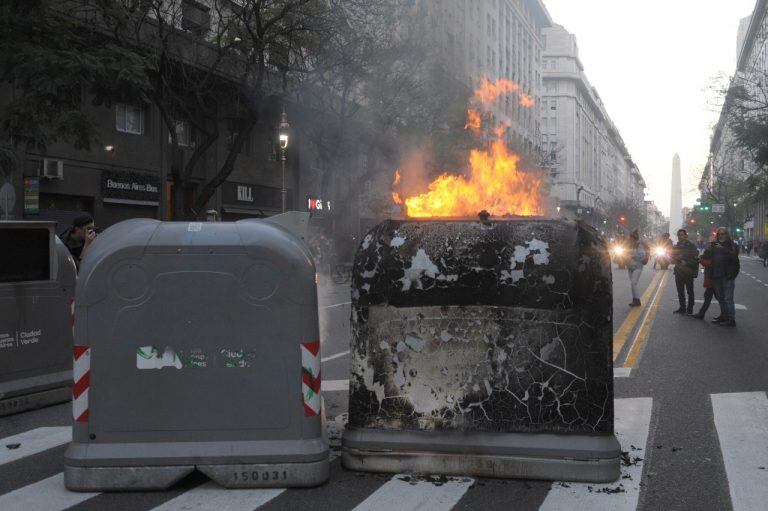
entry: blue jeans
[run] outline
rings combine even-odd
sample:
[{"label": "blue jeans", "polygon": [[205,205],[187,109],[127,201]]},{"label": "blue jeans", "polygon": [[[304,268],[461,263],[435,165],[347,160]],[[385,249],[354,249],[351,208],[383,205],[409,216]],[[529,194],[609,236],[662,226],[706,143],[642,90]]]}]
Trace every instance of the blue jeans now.
[{"label": "blue jeans", "polygon": [[639,300],[640,296],[638,285],[639,280],[642,272],[642,265],[640,268],[632,270],[633,269],[628,269],[628,274],[630,279],[631,285],[632,295],[633,299]]},{"label": "blue jeans", "polygon": [[734,299],[735,279],[728,279],[724,277],[720,278],[713,278],[713,287],[715,291],[715,294],[719,302],[721,311],[721,318],[724,320],[735,320],[735,306]]}]

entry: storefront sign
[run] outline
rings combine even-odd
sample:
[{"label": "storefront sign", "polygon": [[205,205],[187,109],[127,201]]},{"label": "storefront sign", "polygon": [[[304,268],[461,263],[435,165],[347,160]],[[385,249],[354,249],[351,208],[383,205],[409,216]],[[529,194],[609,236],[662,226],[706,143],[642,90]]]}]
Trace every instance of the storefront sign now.
[{"label": "storefront sign", "polygon": [[330,200],[325,200],[317,198],[309,197],[307,199],[307,207],[309,211],[314,212],[330,212],[332,209],[332,205]]},{"label": "storefront sign", "polygon": [[36,215],[39,214],[40,205],[39,198],[39,177],[24,177],[24,214]]},{"label": "storefront sign", "polygon": [[[245,210],[254,210],[254,214],[269,213],[279,212],[282,207],[281,188],[252,184],[225,182],[222,186],[222,201],[226,210],[228,206],[238,208]],[[288,190],[288,204],[290,209],[292,192]]]},{"label": "storefront sign", "polygon": [[158,206],[160,198],[160,181],[158,175],[133,172],[128,172],[108,171],[106,170],[102,172],[102,192],[104,202],[120,203]]}]

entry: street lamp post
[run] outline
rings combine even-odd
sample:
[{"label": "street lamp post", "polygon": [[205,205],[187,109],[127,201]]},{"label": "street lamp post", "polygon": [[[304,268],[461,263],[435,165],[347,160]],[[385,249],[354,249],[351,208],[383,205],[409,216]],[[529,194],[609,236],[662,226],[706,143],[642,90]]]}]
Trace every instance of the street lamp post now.
[{"label": "street lamp post", "polygon": [[279,127],[279,138],[281,162],[282,184],[281,194],[282,202],[282,211],[284,214],[287,210],[287,195],[285,171],[286,157],[286,150],[288,146],[288,130],[290,127],[285,110],[283,110]]}]

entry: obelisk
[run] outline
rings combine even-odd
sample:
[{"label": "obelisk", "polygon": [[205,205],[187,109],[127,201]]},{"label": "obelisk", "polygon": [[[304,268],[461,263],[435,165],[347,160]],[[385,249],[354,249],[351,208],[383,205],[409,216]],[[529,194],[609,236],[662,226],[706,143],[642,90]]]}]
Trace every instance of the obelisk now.
[{"label": "obelisk", "polygon": [[681,177],[680,156],[676,153],[673,158],[671,183],[670,210],[670,232],[673,239],[676,239],[676,233],[679,228],[683,227],[682,208],[682,198]]}]

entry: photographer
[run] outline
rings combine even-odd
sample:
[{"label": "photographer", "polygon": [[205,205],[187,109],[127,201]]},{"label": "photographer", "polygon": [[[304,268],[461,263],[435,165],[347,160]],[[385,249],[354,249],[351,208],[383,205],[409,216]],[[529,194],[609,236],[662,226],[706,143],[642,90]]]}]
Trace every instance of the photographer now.
[{"label": "photographer", "polygon": [[94,239],[96,238],[97,234],[93,219],[90,215],[84,214],[75,218],[71,227],[66,230],[60,237],[72,255],[78,268],[84,254]]}]

